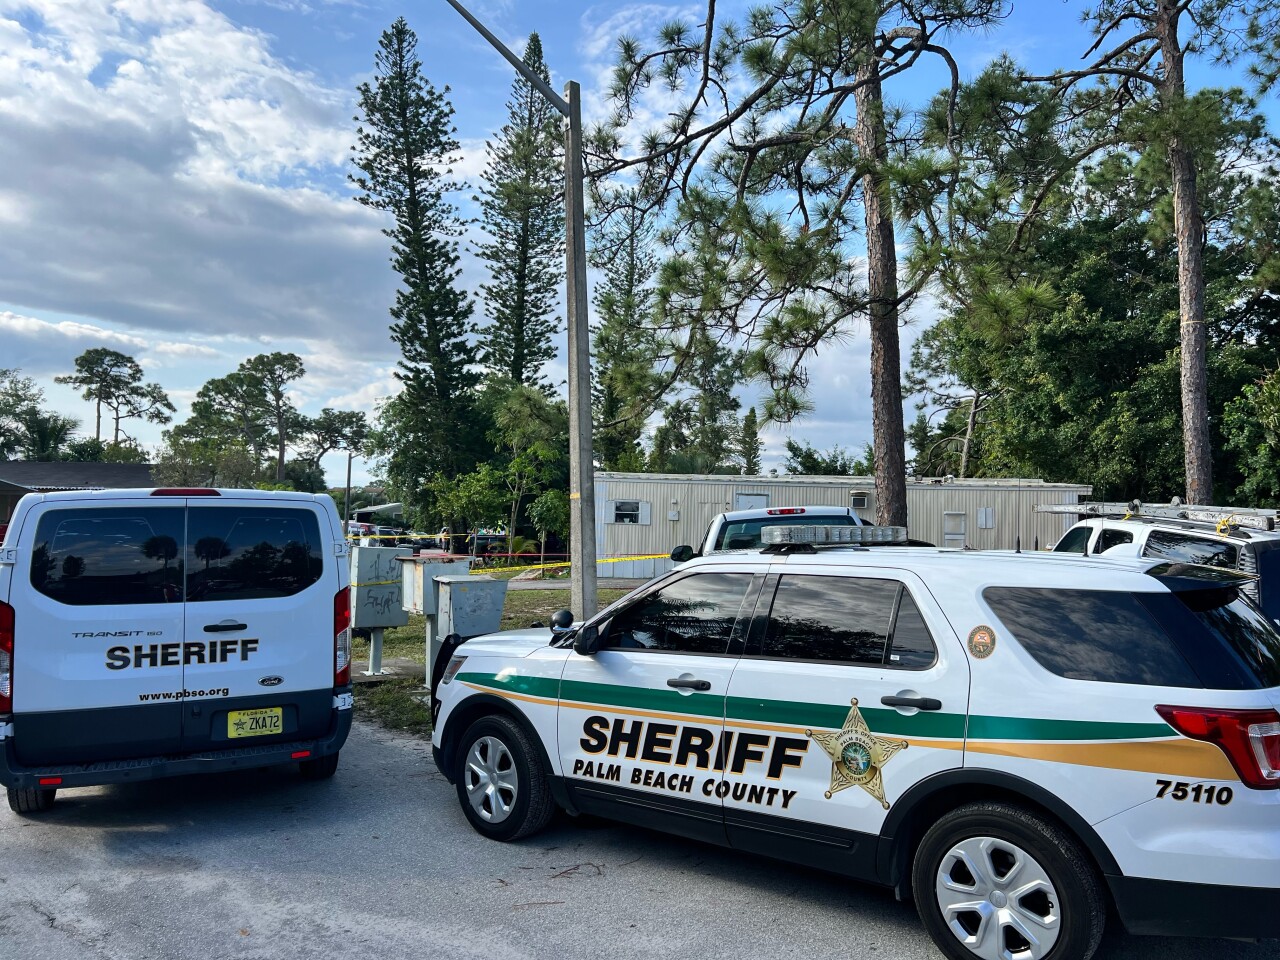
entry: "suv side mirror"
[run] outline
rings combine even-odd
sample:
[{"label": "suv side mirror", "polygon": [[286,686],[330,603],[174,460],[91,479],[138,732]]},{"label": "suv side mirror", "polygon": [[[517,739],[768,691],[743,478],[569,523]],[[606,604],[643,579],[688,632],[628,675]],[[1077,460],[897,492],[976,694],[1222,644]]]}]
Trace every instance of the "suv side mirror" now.
[{"label": "suv side mirror", "polygon": [[670,555],[672,561],[679,563],[684,563],[694,558],[695,553],[691,545],[680,545],[673,549]]},{"label": "suv side mirror", "polygon": [[554,636],[559,637],[571,630],[574,622],[574,614],[565,608],[554,613],[551,618],[551,630]]},{"label": "suv side mirror", "polygon": [[600,637],[598,627],[591,625],[583,628],[579,631],[574,641],[574,649],[577,654],[585,656],[594,655],[598,649]]}]

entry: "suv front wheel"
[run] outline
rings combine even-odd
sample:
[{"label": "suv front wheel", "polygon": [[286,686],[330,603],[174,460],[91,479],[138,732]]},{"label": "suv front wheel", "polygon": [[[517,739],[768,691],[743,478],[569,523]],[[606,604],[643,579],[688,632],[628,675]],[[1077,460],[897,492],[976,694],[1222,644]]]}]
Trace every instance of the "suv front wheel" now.
[{"label": "suv front wheel", "polygon": [[926,833],[915,855],[912,871],[913,892],[922,921],[940,950],[954,960],[1090,960],[1102,937],[1106,913],[1100,878],[1079,842],[1058,824],[1028,809],[998,802],[980,802],[961,807],[940,818]]},{"label": "suv front wheel", "polygon": [[459,750],[459,766],[456,789],[464,813],[477,831],[493,840],[510,841],[530,835],[545,827],[553,815],[555,807],[540,750],[517,723],[506,716],[492,715],[476,721],[464,734]]}]

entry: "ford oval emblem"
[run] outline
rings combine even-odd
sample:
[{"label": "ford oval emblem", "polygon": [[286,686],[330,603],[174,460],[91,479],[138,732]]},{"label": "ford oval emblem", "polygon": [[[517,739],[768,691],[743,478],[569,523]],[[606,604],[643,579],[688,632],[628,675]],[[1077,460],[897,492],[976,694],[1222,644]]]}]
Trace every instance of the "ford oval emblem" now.
[{"label": "ford oval emblem", "polygon": [[260,685],[267,687],[272,687],[277,686],[283,683],[283,678],[279,676],[264,676],[258,681]]}]

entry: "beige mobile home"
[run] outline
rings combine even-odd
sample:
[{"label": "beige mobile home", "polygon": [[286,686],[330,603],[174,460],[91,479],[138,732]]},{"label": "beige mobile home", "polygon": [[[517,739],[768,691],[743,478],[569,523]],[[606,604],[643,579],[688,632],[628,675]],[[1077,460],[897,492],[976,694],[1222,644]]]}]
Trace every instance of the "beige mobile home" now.
[{"label": "beige mobile home", "polygon": [[[677,475],[601,472],[596,474],[597,548],[600,558],[666,555],[678,544],[700,545],[713,516],[723,511],[764,507],[849,506],[865,519],[875,522],[874,480],[866,477]],[[982,549],[1047,548],[1074,522],[1075,517],[1034,513],[1035,504],[1080,502],[1093,492],[1090,485],[1049,483],[1032,479],[979,479],[923,478],[907,480],[908,526],[910,537],[946,547]],[[669,558],[600,563],[601,577],[652,577],[672,567]]]}]

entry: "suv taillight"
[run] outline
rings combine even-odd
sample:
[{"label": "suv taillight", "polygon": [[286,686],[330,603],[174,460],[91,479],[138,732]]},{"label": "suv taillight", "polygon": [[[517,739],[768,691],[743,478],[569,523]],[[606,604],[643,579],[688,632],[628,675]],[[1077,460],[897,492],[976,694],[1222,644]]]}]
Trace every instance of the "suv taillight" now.
[{"label": "suv taillight", "polygon": [[1241,548],[1238,563],[1239,572],[1248,574],[1255,578],[1240,585],[1239,590],[1250,598],[1255,604],[1260,603],[1260,595],[1258,582],[1256,578],[1258,574],[1258,565],[1256,553],[1252,545],[1245,545]]},{"label": "suv taillight", "polygon": [[12,713],[14,639],[15,635],[15,612],[13,607],[4,602],[0,602],[0,714]]},{"label": "suv taillight", "polygon": [[349,685],[351,670],[350,591],[347,587],[335,594],[334,601],[334,683],[336,687]]},{"label": "suv taillight", "polygon": [[1254,789],[1280,789],[1280,714],[1275,710],[1240,710],[1160,705],[1155,709],[1177,731],[1187,737],[1215,744],[1224,752],[1245,784]]}]

